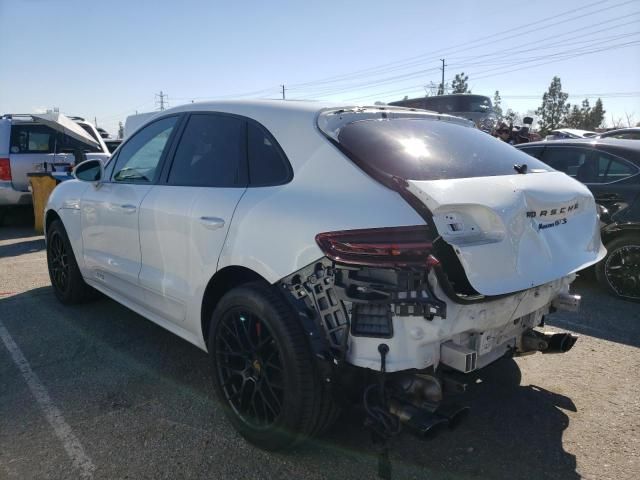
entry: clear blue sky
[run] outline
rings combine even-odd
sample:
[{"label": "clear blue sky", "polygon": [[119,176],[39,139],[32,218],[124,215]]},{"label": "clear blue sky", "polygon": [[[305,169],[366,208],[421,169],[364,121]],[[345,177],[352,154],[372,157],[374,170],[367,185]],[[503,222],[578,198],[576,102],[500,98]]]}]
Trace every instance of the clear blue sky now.
[{"label": "clear blue sky", "polygon": [[454,2],[400,1],[249,1],[227,2],[192,0],[170,1],[0,0],[0,113],[13,112],[27,113],[56,106],[65,113],[97,118],[100,125],[115,133],[117,122],[136,110],[147,111],[156,108],[154,92],[165,91],[172,106],[195,100],[250,94],[257,97],[279,97],[279,84],[290,86],[286,97],[349,100],[361,104],[425,94],[422,86],[440,80],[439,58],[447,58],[446,78],[465,70],[473,92],[492,95],[497,88],[503,96],[503,106],[523,112],[536,107],[554,75],[559,75],[572,103],[580,103],[582,94],[636,92],[631,96],[604,96],[607,121],[628,114],[640,122],[640,0],[565,1],[506,2],[458,1]]}]

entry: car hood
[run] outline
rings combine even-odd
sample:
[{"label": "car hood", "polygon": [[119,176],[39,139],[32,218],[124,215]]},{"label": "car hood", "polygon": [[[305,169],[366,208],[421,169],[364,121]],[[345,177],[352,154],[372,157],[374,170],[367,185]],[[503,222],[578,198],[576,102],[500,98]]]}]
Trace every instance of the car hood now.
[{"label": "car hood", "polygon": [[462,265],[470,283],[482,295],[496,295],[509,293],[541,285],[583,269],[601,260],[606,253],[600,238],[599,221],[593,196],[585,186],[560,172],[541,172],[501,176],[421,181],[408,180],[408,189],[430,209],[438,232],[442,239],[452,246]]}]

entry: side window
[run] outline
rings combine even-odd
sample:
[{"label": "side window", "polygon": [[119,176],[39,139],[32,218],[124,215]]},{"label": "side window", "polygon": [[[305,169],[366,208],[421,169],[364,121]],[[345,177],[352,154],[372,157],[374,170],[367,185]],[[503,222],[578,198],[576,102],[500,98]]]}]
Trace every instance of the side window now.
[{"label": "side window", "polygon": [[255,124],[248,123],[248,143],[249,171],[249,182],[251,186],[268,186],[281,185],[288,182],[291,178],[291,170],[288,161],[281,150],[275,142],[272,136]]},{"label": "side window", "polygon": [[191,114],[175,153],[168,180],[169,184],[187,186],[232,187],[246,187],[246,149],[245,122],[238,118],[226,115],[210,114]]},{"label": "side window", "polygon": [[138,132],[122,146],[115,164],[113,181],[118,182],[147,183],[152,183],[156,176],[158,165],[178,118],[176,115],[155,121]]},{"label": "side window", "polygon": [[44,125],[30,124],[13,124],[11,130],[11,143],[10,152],[14,154],[19,153],[54,153],[56,138],[56,132],[52,129]]},{"label": "side window", "polygon": [[586,149],[570,147],[548,146],[544,150],[543,161],[556,170],[561,171],[582,182],[589,183],[591,178],[597,176],[597,166],[594,162],[590,160],[590,150]]},{"label": "side window", "polygon": [[603,152],[596,152],[595,155],[597,157],[598,167],[598,174],[597,179],[594,183],[609,183],[624,179],[638,173],[638,168],[618,158]]},{"label": "side window", "polygon": [[527,147],[521,148],[522,151],[540,160],[542,160],[542,156],[544,149],[545,148],[541,146],[538,146],[534,147]]}]

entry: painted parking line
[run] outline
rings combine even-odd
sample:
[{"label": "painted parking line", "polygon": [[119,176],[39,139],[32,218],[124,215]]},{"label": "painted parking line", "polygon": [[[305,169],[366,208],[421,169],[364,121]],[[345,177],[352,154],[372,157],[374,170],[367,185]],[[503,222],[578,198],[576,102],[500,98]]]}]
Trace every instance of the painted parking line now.
[{"label": "painted parking line", "polygon": [[14,362],[20,371],[48,422],[61,442],[67,454],[80,474],[80,478],[89,479],[93,478],[95,467],[91,460],[86,454],[82,445],[64,418],[61,412],[53,403],[45,387],[31,367],[26,358],[2,322],[0,320],[0,338],[9,352]]}]

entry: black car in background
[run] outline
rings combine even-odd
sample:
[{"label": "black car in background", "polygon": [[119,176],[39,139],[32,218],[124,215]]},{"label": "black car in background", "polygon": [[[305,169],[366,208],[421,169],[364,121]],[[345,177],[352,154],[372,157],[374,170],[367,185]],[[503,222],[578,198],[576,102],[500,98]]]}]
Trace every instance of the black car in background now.
[{"label": "black car in background", "polygon": [[640,141],[604,138],[602,139],[571,139],[523,144],[516,147],[585,184],[592,192],[598,204],[604,207],[601,212],[601,229],[602,239],[608,251],[607,255],[595,268],[596,276],[600,284],[619,297],[636,300],[640,300]]}]

